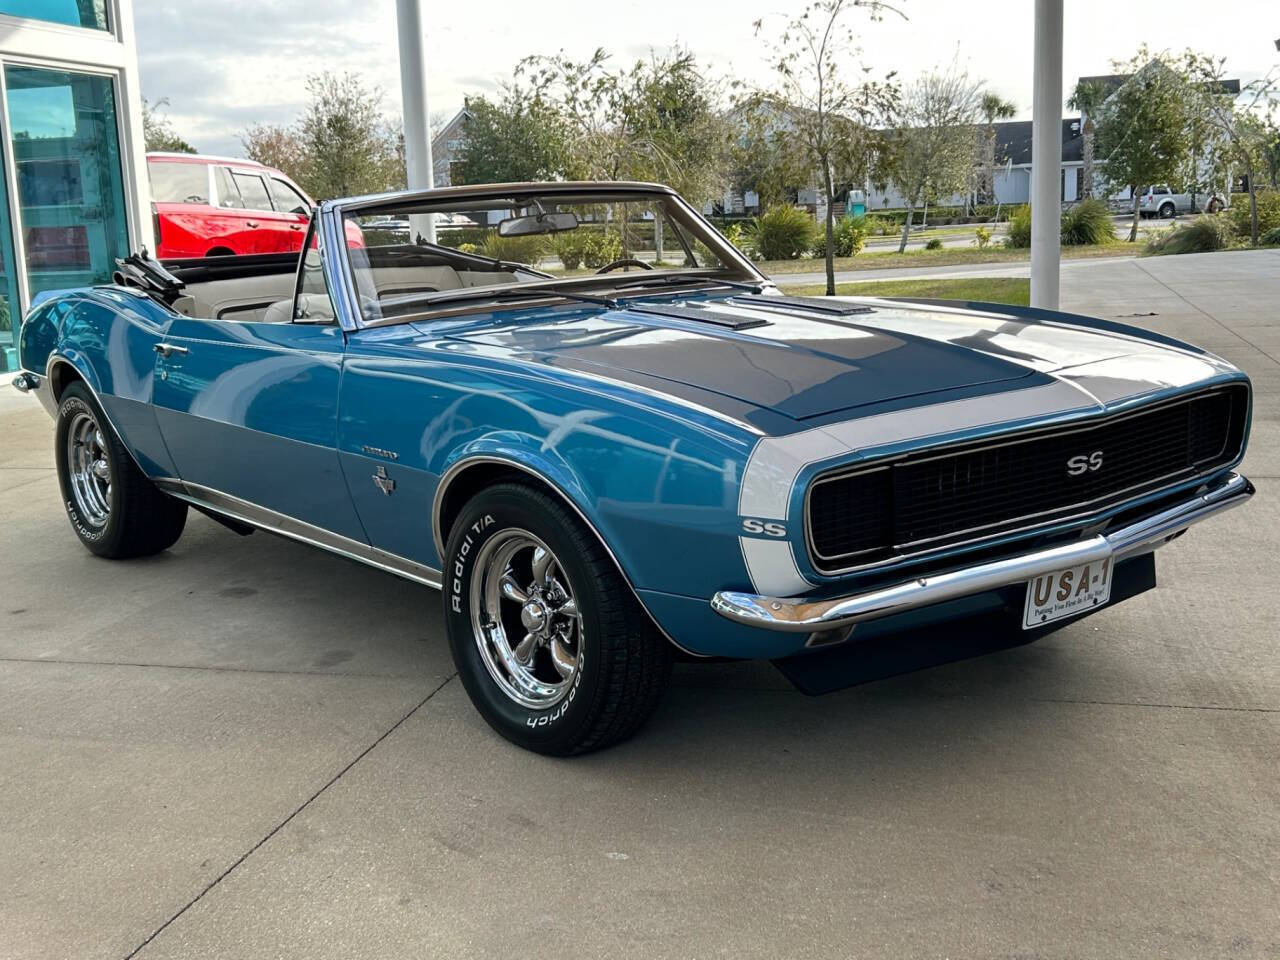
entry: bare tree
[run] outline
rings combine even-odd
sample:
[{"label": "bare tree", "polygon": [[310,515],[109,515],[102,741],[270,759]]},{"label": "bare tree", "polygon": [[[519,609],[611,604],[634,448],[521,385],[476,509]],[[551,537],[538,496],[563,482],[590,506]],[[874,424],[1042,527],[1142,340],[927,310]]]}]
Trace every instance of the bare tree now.
[{"label": "bare tree", "polygon": [[1251,241],[1255,246],[1259,240],[1259,225],[1256,194],[1256,172],[1263,165],[1268,143],[1271,137],[1266,120],[1268,114],[1275,107],[1277,92],[1280,88],[1280,66],[1274,66],[1263,76],[1243,85],[1238,96],[1231,94],[1223,83],[1226,76],[1225,58],[1215,58],[1188,51],[1184,54],[1183,67],[1189,82],[1194,111],[1198,110],[1213,136],[1219,138],[1226,155],[1243,166],[1247,177],[1250,211]]},{"label": "bare tree", "polygon": [[899,251],[905,251],[915,207],[931,192],[937,195],[948,195],[964,189],[971,165],[975,129],[980,112],[983,83],[954,62],[945,72],[932,72],[921,77],[904,92],[898,122],[891,134],[889,142],[888,167],[891,178],[906,202],[907,210]]},{"label": "bare tree", "polygon": [[[826,207],[826,293],[834,296],[834,209],[838,185],[865,180],[869,159],[882,154],[878,127],[890,118],[898,96],[895,71],[878,80],[869,78],[870,68],[860,65],[861,51],[848,15],[858,9],[875,22],[887,12],[906,17],[895,7],[877,0],[812,0],[800,13],[787,22],[772,50],[776,89],[767,95],[784,105],[793,137],[802,147],[817,175]],[[754,23],[758,35],[763,29],[763,21]],[[846,79],[852,73],[857,80]]]},{"label": "bare tree", "polygon": [[282,171],[297,182],[302,183],[308,179],[306,148],[296,130],[276,124],[255,124],[243,131],[238,137],[247,157],[258,162]]},{"label": "bare tree", "polygon": [[145,146],[148,151],[161,151],[194,154],[198,151],[193,146],[176,132],[167,116],[160,111],[169,105],[168,98],[161,98],[153,103],[143,98],[142,103],[142,115]]}]

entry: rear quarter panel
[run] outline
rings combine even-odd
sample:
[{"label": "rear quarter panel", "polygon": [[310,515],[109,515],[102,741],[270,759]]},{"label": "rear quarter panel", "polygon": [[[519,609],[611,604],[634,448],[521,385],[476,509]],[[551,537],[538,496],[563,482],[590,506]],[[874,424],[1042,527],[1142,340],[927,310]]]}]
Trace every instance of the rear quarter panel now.
[{"label": "rear quarter panel", "polygon": [[155,359],[154,344],[162,338],[174,315],[149,299],[115,286],[57,293],[35,305],[24,322],[20,337],[20,362],[24,368],[45,377],[59,363],[69,364],[94,392],[116,432],[147,475],[172,475],[173,468],[159,432],[151,404]]}]

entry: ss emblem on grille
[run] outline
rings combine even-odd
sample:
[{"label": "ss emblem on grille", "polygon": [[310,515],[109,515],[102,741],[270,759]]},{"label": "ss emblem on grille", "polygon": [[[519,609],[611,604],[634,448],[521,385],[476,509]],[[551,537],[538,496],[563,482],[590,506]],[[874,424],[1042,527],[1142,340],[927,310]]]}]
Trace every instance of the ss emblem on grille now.
[{"label": "ss emblem on grille", "polygon": [[1080,455],[1070,458],[1066,465],[1068,474],[1072,476],[1078,476],[1087,472],[1094,472],[1101,468],[1103,461],[1103,452],[1099,450],[1087,455]]}]

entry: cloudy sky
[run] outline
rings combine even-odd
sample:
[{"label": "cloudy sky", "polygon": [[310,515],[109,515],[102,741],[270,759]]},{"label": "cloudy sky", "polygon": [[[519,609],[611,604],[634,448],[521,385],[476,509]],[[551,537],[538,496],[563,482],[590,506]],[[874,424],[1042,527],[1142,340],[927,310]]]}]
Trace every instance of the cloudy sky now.
[{"label": "cloudy sky", "polygon": [[[237,133],[255,122],[292,122],[304,104],[306,75],[325,69],[357,72],[384,91],[388,111],[398,111],[400,102],[394,0],[134,0],[144,96],[169,99],[168,115],[179,132],[204,152],[240,154]],[[432,113],[454,113],[466,94],[495,91],[523,55],[564,51],[582,58],[602,46],[624,63],[679,42],[688,45],[713,73],[734,75],[758,84],[767,80],[762,43],[751,26],[758,17],[775,26],[805,0],[487,0],[481,3],[427,1],[430,24],[427,42]],[[1217,13],[1202,3],[1185,0],[1066,0],[1064,68],[1068,89],[1074,77],[1109,72],[1111,59],[1130,57],[1142,40],[1153,48],[1180,50],[1188,45],[1226,57],[1233,74],[1246,81],[1265,72],[1280,58],[1273,41],[1280,36],[1280,5],[1274,0],[1233,0]],[[909,19],[860,24],[865,62],[882,71],[895,69],[908,78],[955,57],[1018,107],[1022,117],[1030,117],[1032,62],[1032,0],[900,0]]]}]

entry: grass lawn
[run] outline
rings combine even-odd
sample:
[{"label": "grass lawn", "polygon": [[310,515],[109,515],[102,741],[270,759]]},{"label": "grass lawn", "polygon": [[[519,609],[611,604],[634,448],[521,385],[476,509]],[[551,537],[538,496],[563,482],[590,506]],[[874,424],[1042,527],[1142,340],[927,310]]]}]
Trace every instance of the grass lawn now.
[{"label": "grass lawn", "polygon": [[[1030,281],[1024,278],[996,278],[967,277],[951,279],[936,279],[869,281],[837,284],[836,293],[844,296],[909,297],[920,297],[1028,305]],[[782,284],[780,288],[784,294],[800,296],[819,296],[825,293],[825,284]]]},{"label": "grass lawn", "polygon": [[[946,248],[939,250],[915,250],[904,253],[868,251],[852,258],[835,258],[835,271],[851,271],[889,269],[900,267],[912,267],[1014,262],[1028,261],[1030,257],[1030,249],[1010,249],[995,246],[982,250],[975,248]],[[1094,246],[1067,246],[1062,248],[1061,259],[1137,256],[1145,252],[1145,244],[1118,242]],[[813,273],[825,270],[823,259],[810,259],[756,262],[757,268],[767,275],[784,275],[788,273]]]}]

